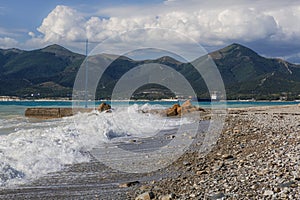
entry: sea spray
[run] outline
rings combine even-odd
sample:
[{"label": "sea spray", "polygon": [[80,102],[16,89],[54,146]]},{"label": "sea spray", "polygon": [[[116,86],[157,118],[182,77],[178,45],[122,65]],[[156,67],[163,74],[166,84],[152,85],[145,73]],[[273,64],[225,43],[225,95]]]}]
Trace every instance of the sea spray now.
[{"label": "sea spray", "polygon": [[151,136],[161,130],[173,129],[184,123],[190,123],[190,120],[177,118],[167,119],[158,115],[147,114],[140,112],[143,109],[159,108],[157,106],[143,105],[144,106],[133,105],[128,107],[122,107],[114,109],[112,113],[100,113],[96,111],[89,113],[81,113],[74,116],[57,120],[52,120],[41,122],[20,121],[20,124],[16,123],[15,126],[18,127],[14,132],[7,135],[0,136],[0,185],[6,187],[17,183],[21,183],[38,178],[48,173],[61,170],[66,165],[91,161],[89,155],[85,153],[104,143],[114,142],[114,140],[125,141],[133,137],[145,138]]}]

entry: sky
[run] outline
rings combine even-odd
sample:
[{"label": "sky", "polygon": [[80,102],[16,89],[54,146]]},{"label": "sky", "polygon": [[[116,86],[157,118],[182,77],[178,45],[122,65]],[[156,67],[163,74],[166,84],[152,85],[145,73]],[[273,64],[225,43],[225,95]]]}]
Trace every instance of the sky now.
[{"label": "sky", "polygon": [[19,1],[15,0],[0,0],[0,48],[16,48],[28,50],[41,48],[53,44],[59,44],[75,52],[84,53],[85,48],[84,43],[87,37],[91,44],[90,49],[94,48],[105,41],[105,48],[110,49],[109,53],[117,54],[129,50],[123,46],[131,46],[130,50],[143,46],[153,48],[157,46],[167,50],[178,51],[182,50],[187,51],[193,47],[190,43],[197,43],[208,52],[222,48],[233,43],[239,43],[252,49],[264,56],[282,58],[295,63],[300,63],[300,0],[263,0],[173,0],[88,0],[46,0],[42,1],[34,0]]}]

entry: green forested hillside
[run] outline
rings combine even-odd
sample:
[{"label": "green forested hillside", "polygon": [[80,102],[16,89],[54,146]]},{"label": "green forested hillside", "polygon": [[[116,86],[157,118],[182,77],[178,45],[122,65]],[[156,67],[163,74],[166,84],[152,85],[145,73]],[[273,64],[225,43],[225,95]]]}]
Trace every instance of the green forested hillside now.
[{"label": "green forested hillside", "polygon": [[[34,98],[49,97],[71,97],[72,93],[72,89],[77,72],[85,57],[86,56],[74,53],[58,45],[52,45],[45,48],[31,51],[26,51],[15,49],[0,50],[0,95],[5,95],[18,96],[27,98],[33,96]],[[246,99],[250,98],[261,99],[279,99],[282,95],[292,99],[299,98],[300,90],[300,67],[279,59],[264,58],[252,50],[239,44],[233,44],[229,46],[209,54],[215,62],[221,74],[225,84],[228,99]],[[168,66],[176,70],[186,77],[190,82],[200,98],[208,98],[209,96],[205,83],[194,68],[189,63],[182,63],[170,57],[163,57],[156,60],[135,61],[125,57],[120,57],[109,65],[109,67],[100,81],[97,93],[97,98],[109,98],[113,89],[115,84],[121,76],[131,69],[139,65],[147,63],[160,63]],[[174,96],[174,94],[163,87],[155,85],[151,85],[140,88],[136,93],[136,98],[165,98]]]}]

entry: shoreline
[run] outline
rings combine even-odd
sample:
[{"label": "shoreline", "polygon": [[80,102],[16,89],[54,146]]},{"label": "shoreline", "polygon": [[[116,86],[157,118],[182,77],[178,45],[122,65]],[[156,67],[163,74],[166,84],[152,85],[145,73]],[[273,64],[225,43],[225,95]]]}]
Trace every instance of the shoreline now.
[{"label": "shoreline", "polygon": [[[200,147],[197,142],[183,155],[171,165],[155,172],[140,174],[129,174],[113,170],[94,160],[88,163],[83,163],[67,166],[64,170],[47,175],[25,185],[10,189],[0,189],[0,198],[6,198],[21,199],[26,197],[33,199],[44,198],[63,199],[67,198],[76,199],[112,199],[116,200],[133,199],[142,194],[153,194],[157,200],[163,197],[172,196],[176,199],[263,199],[267,198],[274,199],[300,199],[300,158],[299,154],[300,148],[300,105],[295,105],[242,108],[229,108],[227,118],[221,134],[211,151],[204,154],[197,152]],[[119,184],[133,183],[123,187]]]}]

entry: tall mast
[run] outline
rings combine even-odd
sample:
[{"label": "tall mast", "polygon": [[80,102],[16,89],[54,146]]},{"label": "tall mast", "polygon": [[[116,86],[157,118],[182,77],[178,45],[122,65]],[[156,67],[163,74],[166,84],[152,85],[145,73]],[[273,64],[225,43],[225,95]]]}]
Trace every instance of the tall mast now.
[{"label": "tall mast", "polygon": [[86,39],[86,52],[85,67],[85,108],[89,107],[88,106],[88,39]]}]

